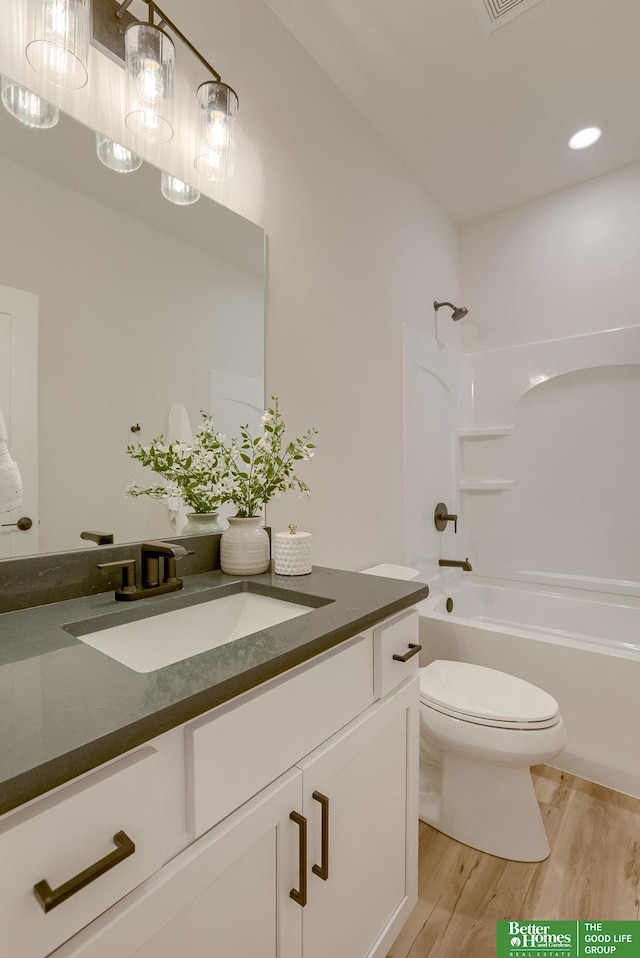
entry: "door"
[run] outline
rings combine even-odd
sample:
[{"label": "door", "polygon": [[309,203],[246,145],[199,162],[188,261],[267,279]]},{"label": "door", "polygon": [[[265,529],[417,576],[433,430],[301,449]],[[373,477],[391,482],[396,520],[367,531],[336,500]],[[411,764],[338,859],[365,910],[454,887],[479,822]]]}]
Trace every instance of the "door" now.
[{"label": "door", "polygon": [[308,820],[309,854],[308,902],[303,915],[303,958],[326,958],[329,954],[344,958],[370,958],[384,956],[415,903],[417,894],[417,744],[419,699],[417,679],[411,679],[299,764],[303,772],[303,812]]},{"label": "door", "polygon": [[[37,416],[38,326],[39,296],[0,285],[0,405],[7,429],[9,450],[20,471],[23,485],[23,497],[21,506],[9,512],[0,513],[0,558],[38,553],[38,439]],[[16,524],[23,518],[30,518],[32,525],[26,529]]]},{"label": "door", "polygon": [[289,816],[301,808],[301,774],[297,769],[289,771],[231,816],[199,839],[155,875],[50,956],[60,958],[222,958],[301,958],[302,909],[289,894],[299,883],[299,827]]}]

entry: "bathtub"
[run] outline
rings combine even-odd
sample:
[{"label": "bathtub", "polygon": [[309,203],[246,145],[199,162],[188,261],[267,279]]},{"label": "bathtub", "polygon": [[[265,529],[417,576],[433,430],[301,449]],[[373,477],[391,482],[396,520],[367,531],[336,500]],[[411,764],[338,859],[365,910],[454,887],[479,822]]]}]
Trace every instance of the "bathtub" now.
[{"label": "bathtub", "polygon": [[584,778],[640,798],[640,598],[496,580],[470,575],[453,581],[446,593],[433,590],[431,596],[419,604],[422,666],[440,658],[466,661],[512,673],[550,692],[557,700],[569,733],[568,747],[552,764]]}]

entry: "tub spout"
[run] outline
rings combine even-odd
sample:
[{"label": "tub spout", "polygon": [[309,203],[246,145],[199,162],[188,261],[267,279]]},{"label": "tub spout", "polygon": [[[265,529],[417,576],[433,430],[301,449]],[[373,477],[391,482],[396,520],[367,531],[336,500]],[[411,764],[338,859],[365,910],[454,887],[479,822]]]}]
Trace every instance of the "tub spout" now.
[{"label": "tub spout", "polygon": [[439,559],[439,566],[444,567],[456,567],[462,569],[463,571],[470,572],[472,571],[472,567],[467,557],[465,560],[455,560]]}]

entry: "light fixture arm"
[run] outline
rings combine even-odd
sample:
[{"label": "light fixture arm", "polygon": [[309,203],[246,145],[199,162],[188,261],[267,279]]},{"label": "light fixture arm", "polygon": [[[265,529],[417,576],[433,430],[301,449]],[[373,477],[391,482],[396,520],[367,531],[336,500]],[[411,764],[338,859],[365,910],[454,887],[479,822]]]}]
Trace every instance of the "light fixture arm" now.
[{"label": "light fixture arm", "polygon": [[[181,41],[201,63],[214,78],[217,82],[221,82],[221,75],[215,70],[186,37],[167,16],[153,0],[143,0],[147,5],[149,9],[149,24],[157,26],[161,29],[166,25]],[[117,17],[122,18],[127,11],[133,0],[124,0],[117,7],[115,12]],[[154,23],[154,18],[157,16],[161,19],[159,24]]]}]

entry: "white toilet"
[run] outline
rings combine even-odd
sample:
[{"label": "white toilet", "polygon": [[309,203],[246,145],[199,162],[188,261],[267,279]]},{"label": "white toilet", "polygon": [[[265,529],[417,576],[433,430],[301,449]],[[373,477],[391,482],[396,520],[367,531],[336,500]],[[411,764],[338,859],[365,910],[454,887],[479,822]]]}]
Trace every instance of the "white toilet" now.
[{"label": "white toilet", "polygon": [[421,819],[445,834],[471,847],[507,859],[532,862],[546,859],[550,849],[530,773],[530,766],[549,761],[565,747],[567,735],[556,700],[546,692],[512,675],[469,663],[437,660],[420,670],[420,781],[419,814]]}]

